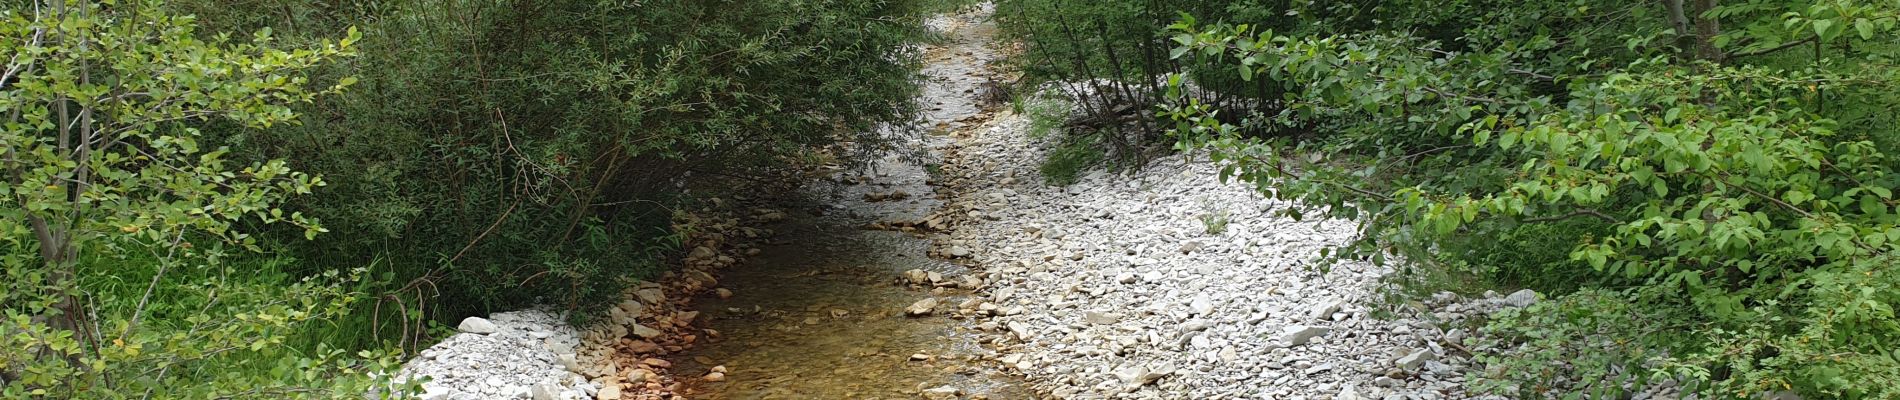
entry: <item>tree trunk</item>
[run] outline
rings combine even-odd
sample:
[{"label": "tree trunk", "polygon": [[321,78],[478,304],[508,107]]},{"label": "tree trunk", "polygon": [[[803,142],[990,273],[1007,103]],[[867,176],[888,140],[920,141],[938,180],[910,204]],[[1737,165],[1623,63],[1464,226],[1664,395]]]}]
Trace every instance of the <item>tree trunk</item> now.
[{"label": "tree trunk", "polygon": [[1720,20],[1708,14],[1716,7],[1716,0],[1694,0],[1695,30],[1694,36],[1699,59],[1718,64],[1724,62],[1725,54],[1714,44],[1715,38],[1720,32]]}]

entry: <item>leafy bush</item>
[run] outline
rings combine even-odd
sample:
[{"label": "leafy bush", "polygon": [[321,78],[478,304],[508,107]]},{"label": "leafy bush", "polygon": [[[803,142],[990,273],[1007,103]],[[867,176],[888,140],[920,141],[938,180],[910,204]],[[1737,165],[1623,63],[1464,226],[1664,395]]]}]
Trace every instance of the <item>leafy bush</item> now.
[{"label": "leafy bush", "polygon": [[284,160],[232,161],[227,147],[214,147],[192,123],[214,119],[252,129],[298,122],[291,105],[334,94],[351,82],[345,77],[333,85],[312,85],[305,73],[321,64],[352,55],[356,33],[294,49],[276,49],[267,31],[244,41],[196,38],[194,18],[168,13],[157,1],[94,2],[61,0],[0,9],[0,45],[8,55],[0,79],[0,197],[0,263],[6,274],[0,297],[0,398],[185,398],[358,396],[373,385],[387,384],[372,374],[393,365],[378,352],[350,354],[334,347],[285,347],[301,327],[341,315],[360,297],[343,286],[361,277],[346,268],[297,279],[270,275],[268,266],[223,263],[230,251],[259,249],[251,225],[286,224],[306,239],[326,230],[313,218],[277,207],[288,198],[309,193],[324,181],[289,168]]},{"label": "leafy bush", "polygon": [[[1526,225],[1559,224],[1565,228],[1546,230],[1570,249],[1565,259],[1542,262],[1550,274],[1572,271],[1627,284],[1633,303],[1607,302],[1603,290],[1585,290],[1563,305],[1500,318],[1495,327],[1526,339],[1510,353],[1557,360],[1575,349],[1602,349],[1590,333],[1604,324],[1638,324],[1643,315],[1681,315],[1683,335],[1627,335],[1601,362],[1553,372],[1569,383],[1635,376],[1603,368],[1651,368],[1705,395],[1743,396],[1788,390],[1814,397],[1883,398],[1899,396],[1900,364],[1890,350],[1900,340],[1893,267],[1900,237],[1893,131],[1896,105],[1892,39],[1900,8],[1854,2],[1646,3],[1460,1],[1363,7],[1351,2],[1323,5],[1333,11],[1306,15],[1295,5],[1284,12],[1319,17],[1281,32],[1247,25],[1201,24],[1189,17],[1174,25],[1175,57],[1222,61],[1243,78],[1283,87],[1283,102],[1236,122],[1200,99],[1182,98],[1162,110],[1176,123],[1180,149],[1205,149],[1226,165],[1222,175],[1272,186],[1268,194],[1312,206],[1302,211],[1363,219],[1365,235],[1343,255],[1380,261],[1394,253],[1425,261],[1472,238],[1517,238],[1511,248],[1553,244],[1551,236],[1524,236]],[[1312,132],[1292,138],[1249,135],[1248,126],[1304,127]],[[1622,382],[1597,385],[1541,387],[1537,390],[1593,392]],[[1492,372],[1484,380],[1524,381],[1526,374]],[[1187,93],[1184,74],[1170,78],[1174,93]]]},{"label": "leafy bush", "polygon": [[[359,56],[316,79],[359,76],[358,89],[301,108],[314,119],[264,135],[242,130],[217,130],[247,157],[290,157],[293,167],[323,174],[330,186],[288,205],[351,235],[313,243],[280,243],[281,248],[308,262],[309,272],[377,257],[387,258],[393,282],[376,296],[392,308],[400,301],[441,321],[537,303],[590,310],[617,297],[628,279],[653,276],[676,251],[680,233],[669,230],[674,211],[689,204],[683,184],[704,177],[782,167],[815,153],[839,153],[846,161],[891,147],[887,126],[903,126],[916,114],[915,43],[926,38],[921,12],[956,5],[942,0],[865,2],[840,0],[717,2],[671,0],[634,2],[544,1],[375,2],[343,6],[186,0],[170,5],[199,15],[219,32],[269,28],[284,37],[317,38],[356,24],[365,32]],[[422,331],[390,320],[379,337]]]}]

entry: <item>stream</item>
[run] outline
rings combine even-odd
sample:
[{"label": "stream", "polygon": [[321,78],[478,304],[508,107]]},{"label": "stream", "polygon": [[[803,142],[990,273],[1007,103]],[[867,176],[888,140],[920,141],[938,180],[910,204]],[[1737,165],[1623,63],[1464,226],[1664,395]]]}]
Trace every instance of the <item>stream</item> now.
[{"label": "stream", "polygon": [[[967,399],[1019,399],[1032,397],[1019,379],[999,371],[981,358],[993,352],[982,345],[971,321],[948,318],[945,311],[971,296],[966,290],[947,290],[936,294],[897,283],[904,270],[921,269],[958,277],[970,271],[958,264],[928,257],[929,239],[898,232],[860,229],[869,222],[919,220],[939,207],[924,167],[892,156],[878,161],[868,172],[843,172],[845,179],[826,179],[809,185],[802,202],[788,207],[790,218],[771,227],[778,237],[744,265],[726,270],[719,282],[734,295],[726,299],[710,293],[693,301],[704,322],[718,336],[670,359],[679,377],[700,377],[716,366],[726,367],[725,380],[687,379],[685,394],[697,399],[838,399],[917,398],[926,389],[953,387]],[[930,152],[951,144],[943,133],[986,118],[976,101],[996,54],[990,48],[993,31],[986,5],[964,13],[934,18],[928,23],[948,38],[925,49],[927,85],[923,99],[927,136],[913,143]],[[929,317],[905,317],[904,307],[933,295],[940,300],[939,312]],[[900,192],[907,197],[898,200],[870,201],[866,198]]]}]

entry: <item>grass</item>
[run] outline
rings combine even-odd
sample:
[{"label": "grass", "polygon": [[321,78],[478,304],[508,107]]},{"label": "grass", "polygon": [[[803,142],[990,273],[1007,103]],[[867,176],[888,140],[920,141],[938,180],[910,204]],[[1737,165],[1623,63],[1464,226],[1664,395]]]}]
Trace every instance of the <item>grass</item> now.
[{"label": "grass", "polygon": [[1069,137],[1055,148],[1048,152],[1038,171],[1049,184],[1064,186],[1075,183],[1083,171],[1102,163],[1105,157],[1103,151],[1097,147],[1093,136]]}]

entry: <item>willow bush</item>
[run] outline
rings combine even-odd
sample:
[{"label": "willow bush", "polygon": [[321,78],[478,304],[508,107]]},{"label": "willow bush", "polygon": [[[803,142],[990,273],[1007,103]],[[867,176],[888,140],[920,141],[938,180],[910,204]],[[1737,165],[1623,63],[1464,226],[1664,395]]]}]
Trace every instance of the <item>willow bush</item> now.
[{"label": "willow bush", "polygon": [[[362,54],[328,71],[328,77],[357,76],[356,90],[311,105],[303,111],[320,117],[261,136],[233,130],[227,136],[253,157],[283,157],[302,170],[321,172],[330,186],[289,206],[324,220],[330,230],[353,233],[337,240],[281,243],[285,250],[321,264],[344,264],[382,255],[390,281],[379,295],[388,307],[426,305],[420,310],[440,320],[537,303],[586,310],[618,295],[625,279],[654,275],[678,245],[679,233],[668,229],[686,184],[704,176],[747,175],[820,152],[849,158],[890,148],[917,111],[914,44],[928,39],[920,18],[943,5],[933,1],[644,1],[640,2],[463,0],[446,2],[380,2],[331,6],[298,2],[176,2],[223,31],[270,29],[284,36],[317,37],[357,24],[363,30]],[[379,323],[385,337],[403,332],[403,324]]]}]

